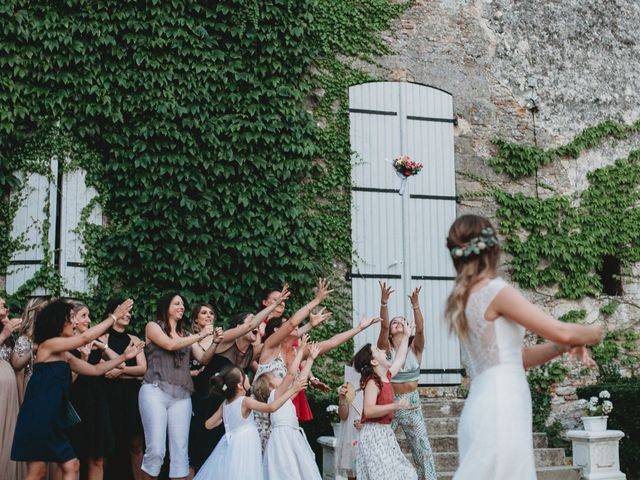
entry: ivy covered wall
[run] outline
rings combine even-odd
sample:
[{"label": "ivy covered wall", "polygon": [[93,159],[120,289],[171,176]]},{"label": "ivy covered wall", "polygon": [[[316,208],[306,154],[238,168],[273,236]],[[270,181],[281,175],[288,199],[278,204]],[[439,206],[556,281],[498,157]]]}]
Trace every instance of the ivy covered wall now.
[{"label": "ivy covered wall", "polygon": [[[71,158],[87,171],[90,182],[98,191],[107,222],[104,227],[85,226],[87,249],[85,260],[97,286],[90,299],[97,311],[114,291],[136,299],[135,318],[138,325],[151,314],[158,293],[175,288],[190,302],[212,300],[223,318],[242,309],[256,309],[261,289],[289,282],[296,295],[291,309],[306,301],[318,275],[333,277],[339,291],[330,305],[337,317],[319,333],[324,336],[351,324],[349,289],[338,273],[350,264],[350,156],[346,99],[348,86],[372,78],[349,67],[349,59],[383,54],[386,50],[378,34],[407,7],[384,0],[348,1],[311,0],[133,1],[73,1],[55,2],[8,0],[0,5],[0,146],[0,185],[6,193],[25,156],[44,162],[66,145]],[[0,274],[5,272],[11,253],[17,246],[9,236],[12,208],[1,209]],[[18,304],[34,284],[11,299]],[[343,358],[350,352],[347,347],[336,355]],[[49,280],[55,272],[42,272]]]}]

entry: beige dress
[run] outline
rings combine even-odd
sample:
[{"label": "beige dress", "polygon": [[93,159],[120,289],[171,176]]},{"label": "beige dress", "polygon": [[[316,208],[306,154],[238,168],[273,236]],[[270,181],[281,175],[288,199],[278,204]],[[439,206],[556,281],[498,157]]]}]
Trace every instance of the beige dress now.
[{"label": "beige dress", "polygon": [[10,363],[10,359],[12,348],[4,344],[0,346],[0,412],[3,412],[0,416],[0,474],[4,480],[21,480],[25,477],[26,471],[26,465],[21,462],[15,462],[10,459],[11,447],[13,441],[14,432],[19,409],[19,405],[18,390],[15,373]]}]

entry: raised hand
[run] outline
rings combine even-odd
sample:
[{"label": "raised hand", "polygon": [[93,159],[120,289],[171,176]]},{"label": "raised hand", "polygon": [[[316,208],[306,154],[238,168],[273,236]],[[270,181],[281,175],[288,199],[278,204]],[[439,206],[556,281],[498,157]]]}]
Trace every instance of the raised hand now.
[{"label": "raised hand", "polygon": [[415,308],[419,308],[419,296],[422,287],[420,286],[415,289],[408,297],[410,299],[412,307]]},{"label": "raised hand", "polygon": [[127,299],[121,304],[117,306],[113,313],[114,316],[118,319],[123,319],[127,313],[128,314],[131,310],[133,305],[133,300],[131,299]]},{"label": "raised hand", "polygon": [[307,385],[307,381],[306,379],[298,378],[294,383],[292,388],[293,388],[296,393],[305,389],[306,389]]},{"label": "raised hand", "polygon": [[20,318],[15,318],[10,320],[6,319],[2,321],[3,326],[2,330],[6,331],[8,336],[9,336],[20,327],[22,323],[22,319]]},{"label": "raised hand", "polygon": [[124,352],[125,359],[128,360],[133,358],[144,349],[145,344],[144,342],[140,342],[134,345],[132,341]]},{"label": "raised hand", "polygon": [[374,324],[382,321],[383,320],[379,317],[375,317],[368,319],[367,320],[364,316],[360,321],[359,326],[360,330],[364,330]]},{"label": "raised hand", "polygon": [[213,334],[214,338],[212,339],[213,343],[218,344],[222,342],[223,341],[224,333],[223,329],[221,327],[217,327],[213,330]]},{"label": "raised hand", "polygon": [[278,304],[288,300],[291,294],[288,284],[284,284],[284,285],[278,296],[275,301]]},{"label": "raised hand", "polygon": [[323,307],[316,313],[311,312],[310,317],[310,323],[313,329],[326,320],[332,316],[332,312],[326,311],[326,307]]},{"label": "raised hand", "polygon": [[320,278],[318,282],[318,285],[315,297],[318,301],[318,302],[322,302],[333,290],[329,290],[329,283],[326,279],[322,278]]},{"label": "raised hand", "polygon": [[411,335],[411,329],[407,320],[403,318],[399,320],[399,322],[402,326],[403,330],[403,336],[408,337],[412,336]]},{"label": "raised hand", "polygon": [[214,329],[213,325],[206,325],[199,333],[200,337],[203,338],[207,337],[207,336],[215,334],[214,333]]},{"label": "raised hand", "polygon": [[310,385],[314,388],[323,392],[328,392],[330,391],[330,387],[325,383],[316,378],[313,378],[310,383]]},{"label": "raised hand", "polygon": [[304,349],[307,345],[309,343],[310,337],[308,334],[305,334],[300,338],[298,348],[302,350],[304,350]]},{"label": "raised hand", "polygon": [[320,343],[316,342],[312,342],[309,346],[309,354],[314,361],[319,355],[321,351]]},{"label": "raised hand", "polygon": [[386,305],[391,295],[394,291],[391,287],[391,286],[386,284],[385,282],[379,282],[381,294],[381,304]]},{"label": "raised hand", "polygon": [[78,347],[78,351],[80,352],[81,356],[82,359],[86,360],[89,356],[93,347],[93,341],[90,342],[80,347]]}]

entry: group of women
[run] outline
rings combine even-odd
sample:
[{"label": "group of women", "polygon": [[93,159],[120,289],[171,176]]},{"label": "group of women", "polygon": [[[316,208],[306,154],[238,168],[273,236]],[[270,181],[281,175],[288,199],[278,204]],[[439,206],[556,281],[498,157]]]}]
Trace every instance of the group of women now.
[{"label": "group of women", "polygon": [[[0,423],[0,470],[7,479],[78,478],[79,473],[92,480],[112,478],[157,478],[166,464],[168,444],[168,477],[176,479],[205,479],[226,471],[222,478],[312,479],[321,478],[298,423],[312,417],[304,392],[307,384],[327,388],[311,372],[314,358],[340,345],[377,322],[383,321],[377,345],[366,344],[355,356],[352,364],[361,377],[358,391],[363,402],[354,423],[358,438],[352,442],[346,474],[359,479],[435,479],[435,469],[417,390],[425,337],[418,288],[410,296],[415,322],[413,329],[401,316],[389,320],[387,305],[392,289],[381,283],[381,318],[365,319],[356,327],[316,344],[309,344],[305,334],[332,315],[319,306],[331,292],[326,281],[320,279],[315,297],[287,320],[283,315],[289,287],[264,293],[261,312],[236,314],[229,329],[214,328],[215,314],[211,304],[197,304],[193,310],[191,327],[184,325],[185,304],[179,293],[169,293],[158,300],[156,317],[144,327],[145,342],[127,332],[133,300],[112,300],[102,321],[91,327],[88,307],[64,300],[30,300],[21,318],[10,319],[4,299],[0,299],[0,408],[6,413]],[[531,426],[531,402],[524,370],[569,352],[589,366],[594,365],[585,346],[597,343],[603,334],[600,327],[561,323],[542,312],[497,276],[499,245],[495,231],[487,219],[469,214],[456,219],[449,232],[447,245],[458,276],[446,306],[446,317],[466,350],[472,382],[458,428],[460,463],[454,479],[535,479]],[[397,425],[405,429],[417,471],[401,453],[392,429]],[[531,347],[522,347],[525,328],[551,341]],[[345,385],[340,392],[341,415],[347,419],[353,399]],[[117,452],[125,452],[128,466],[117,474]],[[209,396],[210,389],[220,397]]]},{"label": "group of women", "polygon": [[[290,295],[288,287],[264,293],[261,310],[256,314],[245,312],[234,315],[229,329],[214,328],[215,312],[210,304],[198,304],[193,308],[191,325],[186,326],[184,301],[178,293],[170,293],[158,299],[155,319],[144,326],[144,341],[127,331],[131,317],[132,300],[111,300],[101,321],[92,327],[87,305],[65,299],[51,300],[31,299],[21,318],[9,318],[5,299],[0,299],[1,343],[0,379],[3,387],[0,407],[6,412],[0,432],[3,440],[2,466],[9,479],[54,479],[157,478],[163,469],[170,478],[190,478],[205,462],[225,432],[223,424],[207,430],[205,423],[220,407],[222,399],[210,394],[211,379],[232,364],[256,378],[266,373],[282,379],[298,353],[299,338],[332,315],[319,305],[331,293],[327,281],[320,279],[315,297],[289,319],[283,317],[286,302]],[[345,342],[374,322],[370,321],[317,344],[318,355]],[[292,398],[296,417],[307,422],[313,417],[302,389]],[[261,428],[261,440],[265,446],[271,429],[269,417],[265,415]],[[310,384],[322,389],[327,387],[310,373]],[[307,317],[310,322],[298,328]]]}]

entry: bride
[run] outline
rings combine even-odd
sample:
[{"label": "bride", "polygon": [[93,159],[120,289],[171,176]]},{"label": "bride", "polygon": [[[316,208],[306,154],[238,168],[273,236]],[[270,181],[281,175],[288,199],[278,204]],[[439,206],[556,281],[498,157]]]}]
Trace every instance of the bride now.
[{"label": "bride", "polygon": [[[581,359],[586,366],[595,366],[585,346],[598,343],[603,335],[600,327],[569,324],[553,319],[528,301],[514,288],[495,275],[500,252],[494,229],[486,218],[474,215],[465,215],[458,218],[450,227],[447,242],[457,273],[454,289],[448,299],[445,314],[453,331],[458,335],[468,355],[471,386],[460,420],[458,438],[460,464],[453,480],[536,480],[533,449],[531,397],[524,369],[542,364],[566,352]],[[522,347],[526,328],[550,341],[533,347]]]}]

